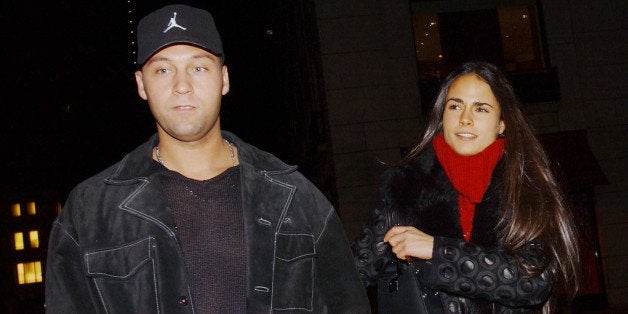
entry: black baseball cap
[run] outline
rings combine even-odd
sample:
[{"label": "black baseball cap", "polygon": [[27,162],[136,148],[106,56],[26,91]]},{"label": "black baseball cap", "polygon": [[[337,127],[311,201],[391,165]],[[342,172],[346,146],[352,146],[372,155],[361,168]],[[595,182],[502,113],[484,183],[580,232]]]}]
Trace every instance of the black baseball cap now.
[{"label": "black baseball cap", "polygon": [[220,57],[224,62],[224,56],[221,39],[211,14],[204,10],[185,5],[177,4],[165,6],[151,13],[146,16],[139,21],[137,29],[137,37],[138,49],[137,60],[138,64],[142,65],[154,54],[158,51],[170,45],[181,43],[194,45]]}]

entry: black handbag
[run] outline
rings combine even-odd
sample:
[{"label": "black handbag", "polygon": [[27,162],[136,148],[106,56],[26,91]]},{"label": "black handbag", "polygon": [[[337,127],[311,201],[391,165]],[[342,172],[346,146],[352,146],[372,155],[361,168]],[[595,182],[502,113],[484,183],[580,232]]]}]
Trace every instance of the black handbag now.
[{"label": "black handbag", "polygon": [[391,313],[400,314],[414,314],[418,313],[423,314],[431,314],[444,313],[438,293],[422,287],[416,275],[417,267],[413,261],[409,263],[398,260],[394,262],[398,271],[384,274],[378,279],[378,296],[377,301],[379,314]]},{"label": "black handbag", "polygon": [[[398,314],[439,314],[444,312],[438,293],[429,289],[422,287],[417,277],[421,262],[407,262],[395,258],[378,280],[378,293],[377,302],[379,314],[393,313]],[[397,211],[388,210],[386,217],[388,226],[403,225],[402,220]]]}]

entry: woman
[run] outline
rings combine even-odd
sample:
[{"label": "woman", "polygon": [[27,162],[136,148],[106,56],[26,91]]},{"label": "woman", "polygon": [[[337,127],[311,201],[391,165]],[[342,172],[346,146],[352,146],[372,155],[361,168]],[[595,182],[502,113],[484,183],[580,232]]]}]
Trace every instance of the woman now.
[{"label": "woman", "polygon": [[577,290],[578,252],[575,228],[543,150],[523,116],[512,88],[503,74],[493,64],[473,62],[463,65],[447,77],[439,91],[431,117],[421,141],[396,165],[386,171],[382,188],[383,200],[354,246],[357,265],[366,284],[373,284],[385,273],[396,270],[393,262],[412,260],[420,283],[426,293],[421,300],[428,300],[431,311],[454,313],[551,312],[558,311],[569,302]]}]

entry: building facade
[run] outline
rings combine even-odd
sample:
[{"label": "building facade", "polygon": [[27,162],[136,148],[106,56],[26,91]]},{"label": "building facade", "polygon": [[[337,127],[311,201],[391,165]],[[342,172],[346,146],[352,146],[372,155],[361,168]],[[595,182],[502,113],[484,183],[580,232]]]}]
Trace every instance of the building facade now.
[{"label": "building facade", "polygon": [[[483,19],[481,25],[494,24],[503,37],[507,26],[499,20],[503,14],[511,14],[522,7],[530,10],[528,14],[518,15],[524,19],[537,18],[519,33],[532,33],[534,47],[528,52],[515,51],[506,44],[514,39],[489,37],[490,49],[501,49],[501,66],[513,73],[522,73],[532,65],[539,78],[523,80],[520,85],[542,81],[526,91],[547,89],[526,101],[523,109],[540,135],[576,134],[590,149],[606,178],[588,186],[593,192],[591,198],[595,232],[599,237],[603,285],[610,306],[616,308],[628,306],[628,246],[622,244],[628,228],[628,215],[626,205],[628,144],[625,136],[628,119],[623,101],[628,90],[623,74],[628,60],[625,17],[626,5],[620,0],[587,1],[581,0],[429,1],[324,0],[315,1],[331,135],[340,213],[350,237],[355,236],[376,202],[379,175],[383,169],[378,161],[393,161],[399,159],[403,150],[415,143],[429,100],[429,82],[425,79],[431,63],[419,50],[426,34],[417,32],[417,15],[435,15],[442,19],[437,22],[449,23],[447,17],[473,12]],[[442,38],[461,38],[451,28],[440,34],[443,58],[456,51],[449,40],[442,42]],[[468,57],[486,56],[486,51],[468,49]],[[496,47],[494,42],[501,42],[501,47]]]},{"label": "building facade", "polygon": [[57,201],[48,199],[44,197],[30,198],[24,198],[23,197],[3,197],[0,206],[0,245],[1,249],[0,276],[2,284],[0,288],[0,308],[6,313],[44,313],[44,285],[43,280],[48,240],[52,221],[61,210],[61,204]]}]

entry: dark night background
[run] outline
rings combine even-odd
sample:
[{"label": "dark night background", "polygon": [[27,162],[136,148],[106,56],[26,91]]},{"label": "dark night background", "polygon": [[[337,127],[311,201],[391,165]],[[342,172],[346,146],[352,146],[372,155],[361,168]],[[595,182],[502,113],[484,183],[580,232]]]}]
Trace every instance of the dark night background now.
[{"label": "dark night background", "polygon": [[[37,200],[38,216],[23,215],[20,225],[15,225],[8,212],[0,216],[0,251],[14,253],[0,259],[0,312],[41,313],[43,304],[43,283],[24,285],[15,290],[15,264],[19,261],[43,261],[41,268],[45,269],[46,244],[57,204],[62,205],[71,189],[79,183],[116,162],[155,132],[155,124],[147,104],[138,97],[133,73],[139,68],[134,63],[136,22],[146,14],[169,3],[183,3],[211,11],[221,35],[230,76],[230,92],[223,98],[221,117],[222,128],[233,132],[246,141],[300,168],[332,201],[336,201],[333,176],[323,113],[315,106],[320,96],[320,83],[315,80],[319,72],[318,40],[311,3],[286,0],[185,1],[39,0],[2,0],[0,8],[1,107],[0,120],[0,180],[4,183],[0,191],[0,203],[7,205],[29,200]],[[37,228],[42,250],[14,250],[14,233],[25,228]]]},{"label": "dark night background", "polygon": [[[148,107],[137,95],[134,78],[133,36],[129,33],[137,19],[149,12],[170,2],[166,1],[77,1],[3,1],[0,15],[2,43],[3,75],[2,111],[0,125],[2,178],[6,185],[3,192],[9,195],[51,194],[63,200],[74,185],[122,158],[124,154],[146,140],[155,129]],[[291,130],[287,111],[286,65],[280,62],[286,51],[285,28],[287,24],[279,19],[282,8],[279,1],[179,1],[210,10],[213,14],[224,41],[226,60],[230,72],[231,90],[223,101],[222,128],[233,131],[245,140],[272,152],[289,161],[297,162],[295,154],[285,153]]]},{"label": "dark night background", "polygon": [[[345,197],[343,222],[357,223],[360,210],[347,205],[363,196],[364,163],[359,156],[374,153],[352,145],[363,138],[339,137],[350,140],[337,152],[340,162],[333,164],[325,87],[337,96],[348,87],[363,84],[365,74],[376,74],[372,88],[382,91],[381,82],[386,81],[385,87],[403,92],[409,79],[402,77],[390,84],[386,75],[411,75],[403,71],[375,71],[385,66],[367,64],[374,69],[356,70],[365,56],[381,56],[377,45],[370,46],[390,25],[366,28],[377,33],[354,37],[363,21],[380,21],[375,16],[394,14],[396,6],[375,1],[347,1],[346,8],[319,1],[319,17],[314,16],[313,1],[275,0],[152,1],[146,0],[0,0],[0,159],[0,203],[7,204],[35,199],[45,206],[50,200],[63,203],[73,186],[119,160],[155,132],[155,125],[147,105],[137,94],[133,73],[137,68],[133,61],[135,22],[149,12],[170,3],[184,3],[210,10],[222,36],[231,83],[230,93],[223,98],[221,126],[254,145],[294,164],[327,195],[334,205],[338,205],[337,184],[348,194],[357,193],[355,197]],[[606,140],[606,135],[625,128],[621,119],[596,107],[614,95],[623,100],[622,93],[608,92],[618,84],[603,85],[607,77],[592,66],[575,66],[601,50],[601,64],[607,66],[604,56],[622,66],[625,60],[609,51],[625,49],[620,37],[617,44],[611,35],[597,39],[592,36],[622,24],[596,12],[600,11],[611,17],[623,15],[584,0],[572,1],[539,0],[552,18],[548,28],[555,62],[549,76],[557,84],[549,84],[557,99],[551,100],[577,106],[566,117],[582,116],[582,123],[556,119],[556,132],[566,130],[579,141],[565,141],[558,132],[545,137],[546,145],[552,148],[553,160],[567,160],[562,163],[587,189],[576,190],[591,218],[591,225],[595,227],[595,196],[607,196],[598,208],[625,213],[621,185],[625,176],[612,174],[618,190],[608,188],[595,195],[591,186],[605,180],[594,181],[582,167],[582,153],[574,158],[573,151],[586,151],[597,173],[602,173],[589,148],[587,138],[599,147],[607,169],[622,171],[623,154],[612,152],[624,142]],[[609,268],[621,270],[613,287],[615,296],[625,295],[624,245],[620,244],[624,234],[624,214],[611,214],[604,217],[610,251]],[[20,304],[14,308],[41,312],[43,286],[38,283],[24,286],[17,294],[10,285],[0,286],[0,296]],[[336,118],[336,134],[362,124],[377,131],[364,132],[364,138],[376,133],[390,134],[353,111],[359,105],[353,104]],[[14,282],[15,261],[41,260],[46,253],[26,250],[1,262],[0,283]],[[14,219],[0,220],[0,227],[10,230],[0,236],[0,251],[14,253],[12,227]],[[557,105],[538,113],[538,117],[565,115],[564,108]],[[327,52],[328,83],[323,85],[321,58]],[[528,73],[521,82],[547,86]],[[347,98],[360,102],[363,85]],[[381,97],[370,101],[386,104],[406,98],[385,99]],[[321,38],[328,45],[325,51],[319,47],[319,33],[316,27],[321,27]],[[49,212],[44,220],[48,225],[56,213],[44,206]],[[35,218],[24,215],[22,224],[32,224]],[[43,227],[39,241],[47,243],[47,233]],[[575,41],[574,56],[565,53],[571,50],[569,39]],[[343,36],[331,36],[343,28],[350,27]],[[399,59],[376,60],[389,66]],[[569,16],[573,21],[569,28],[562,27]],[[369,4],[381,9],[369,12]],[[367,14],[366,18],[355,18],[354,14]],[[562,36],[565,29],[576,33]],[[616,194],[618,205],[610,204]],[[421,99],[430,96],[421,90]],[[343,182],[337,183],[335,170]],[[0,313],[5,306],[0,299]],[[620,1],[604,0],[606,4]]]}]

